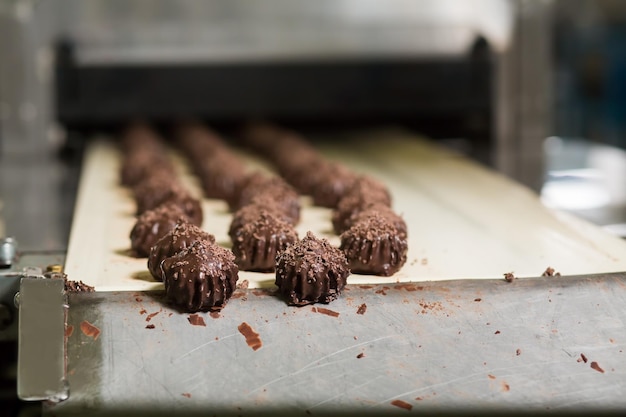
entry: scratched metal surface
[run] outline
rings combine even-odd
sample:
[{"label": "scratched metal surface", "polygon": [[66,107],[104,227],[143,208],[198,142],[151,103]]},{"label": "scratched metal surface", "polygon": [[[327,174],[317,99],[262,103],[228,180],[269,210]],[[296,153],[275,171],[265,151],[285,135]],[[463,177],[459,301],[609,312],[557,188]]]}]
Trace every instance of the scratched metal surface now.
[{"label": "scratched metal surface", "polygon": [[[312,307],[292,308],[267,290],[238,290],[218,319],[202,313],[206,326],[191,325],[186,315],[165,306],[159,293],[116,292],[71,295],[68,324],[73,330],[68,338],[69,401],[45,407],[45,414],[58,415],[137,412],[175,414],[283,412],[287,414],[321,414],[342,411],[382,413],[407,410],[427,412],[474,410],[536,411],[547,410],[576,411],[587,410],[606,411],[626,409],[626,337],[625,328],[626,274],[541,278],[534,280],[465,280],[350,288],[340,299],[324,307],[339,315],[335,316],[313,311]],[[238,328],[244,321],[258,334],[263,346],[254,351]],[[81,331],[81,322],[88,321],[101,331],[97,337]],[[362,304],[367,305],[364,314],[356,313]]]}]

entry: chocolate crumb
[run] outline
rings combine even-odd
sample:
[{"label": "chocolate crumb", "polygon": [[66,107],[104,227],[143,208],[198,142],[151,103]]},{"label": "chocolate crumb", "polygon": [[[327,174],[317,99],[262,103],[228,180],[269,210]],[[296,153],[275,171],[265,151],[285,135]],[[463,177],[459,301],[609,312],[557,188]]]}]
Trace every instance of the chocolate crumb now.
[{"label": "chocolate crumb", "polygon": [[410,411],[413,407],[412,405],[404,401],[400,400],[393,400],[391,403],[391,405],[393,405],[397,407],[402,408],[408,411]]},{"label": "chocolate crumb", "polygon": [[237,289],[243,289],[243,290],[247,289],[249,285],[249,281],[244,279],[239,283],[236,286]]},{"label": "chocolate crumb", "polygon": [[498,330],[496,330],[494,334],[497,334],[495,335],[500,334],[500,331]]},{"label": "chocolate crumb", "polygon": [[89,322],[85,320],[83,320],[80,324],[80,328],[83,333],[84,334],[89,337],[91,337],[95,340],[96,340],[101,332],[100,329]]},{"label": "chocolate crumb", "polygon": [[483,300],[480,298],[475,298],[474,300],[475,302],[479,302]]},{"label": "chocolate crumb", "polygon": [[203,318],[197,314],[191,314],[188,316],[188,320],[190,324],[198,326],[206,326],[206,324]]},{"label": "chocolate crumb", "polygon": [[507,282],[511,282],[516,278],[513,273],[514,272],[508,272],[504,274],[504,278]]},{"label": "chocolate crumb", "polygon": [[159,314],[159,311],[152,313],[147,316],[146,318],[146,322],[148,322],[154,317]]},{"label": "chocolate crumb", "polygon": [[542,274],[543,277],[549,277],[558,276],[562,275],[558,272],[555,272],[555,269],[549,266],[548,266],[544,272]]},{"label": "chocolate crumb", "polygon": [[92,292],[96,291],[94,287],[86,284],[81,281],[74,281],[65,279],[65,291],[68,292]]},{"label": "chocolate crumb", "polygon": [[365,314],[365,313],[367,309],[367,305],[364,303],[360,305],[357,310],[357,314],[361,315]]},{"label": "chocolate crumb", "polygon": [[155,325],[153,324],[149,324],[144,327],[147,329],[154,329],[155,327]]},{"label": "chocolate crumb", "polygon": [[355,357],[358,359],[365,357],[365,354],[364,353],[360,353]]},{"label": "chocolate crumb", "polygon": [[518,348],[516,351],[516,356],[520,356],[521,354],[521,349]]},{"label": "chocolate crumb", "polygon": [[591,368],[601,373],[603,373],[605,372],[604,369],[602,369],[596,361],[592,361],[590,365]]},{"label": "chocolate crumb", "polygon": [[324,314],[333,317],[337,317],[341,314],[340,313],[332,310],[320,307],[313,307],[312,310],[314,312]]},{"label": "chocolate crumb", "polygon": [[258,333],[246,322],[242,322],[238,327],[238,331],[244,336],[247,344],[255,351],[262,347],[262,342],[260,338]]},{"label": "chocolate crumb", "polygon": [[587,363],[588,361],[587,357],[582,353],[581,352],[580,357],[584,363]]}]

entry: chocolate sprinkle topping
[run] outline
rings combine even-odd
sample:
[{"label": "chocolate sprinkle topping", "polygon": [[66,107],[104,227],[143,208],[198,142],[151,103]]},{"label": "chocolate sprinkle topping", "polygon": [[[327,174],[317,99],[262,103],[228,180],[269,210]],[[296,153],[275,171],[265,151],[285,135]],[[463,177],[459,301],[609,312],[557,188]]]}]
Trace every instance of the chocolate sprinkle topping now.
[{"label": "chocolate sprinkle topping", "polygon": [[340,249],[344,251],[349,262],[352,272],[388,276],[393,275],[403,266],[407,259],[407,240],[403,239],[391,222],[385,217],[377,213],[373,213],[365,219],[355,224],[348,230],[341,235],[341,244]]},{"label": "chocolate sprinkle topping", "polygon": [[139,216],[130,234],[131,243],[131,247],[139,257],[145,257],[149,256],[151,248],[160,239],[176,226],[177,221],[181,219],[188,220],[188,218],[179,206],[172,204],[164,204],[152,210],[149,210]]},{"label": "chocolate sprinkle topping", "polygon": [[287,300],[290,305],[301,306],[314,303],[328,303],[336,299],[345,286],[350,272],[345,255],[339,250],[331,245],[326,239],[318,239],[309,231],[302,240],[289,247],[277,257],[276,283],[281,293]]},{"label": "chocolate sprinkle topping", "polygon": [[205,241],[200,240],[195,242],[188,248],[171,257],[164,259],[161,264],[165,287],[166,297],[171,303],[187,312],[208,311],[222,310],[235,290],[238,277],[238,269],[234,261],[234,256],[230,251]]},{"label": "chocolate sprinkle topping", "polygon": [[284,221],[277,215],[262,209],[261,209],[255,219],[239,228],[234,234],[232,250],[236,258],[236,262],[241,270],[268,272],[275,271],[276,255],[299,240],[296,232],[292,225]]},{"label": "chocolate sprinkle topping", "polygon": [[163,272],[161,269],[161,262],[167,258],[173,256],[189,247],[195,242],[201,240],[211,244],[215,243],[215,237],[211,234],[204,231],[195,225],[183,219],[179,219],[174,228],[161,238],[156,243],[151,249],[147,265],[153,277],[159,281],[163,281]]}]

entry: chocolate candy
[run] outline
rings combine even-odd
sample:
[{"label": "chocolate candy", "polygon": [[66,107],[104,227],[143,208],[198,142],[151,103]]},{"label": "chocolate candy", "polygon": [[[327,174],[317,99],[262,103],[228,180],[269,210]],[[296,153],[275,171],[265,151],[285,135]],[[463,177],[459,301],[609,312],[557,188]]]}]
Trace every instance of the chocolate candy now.
[{"label": "chocolate candy", "polygon": [[152,246],[148,260],[147,266],[153,277],[159,281],[163,281],[161,266],[161,262],[167,258],[173,256],[189,247],[197,241],[204,241],[213,244],[215,243],[215,237],[211,234],[204,231],[195,225],[183,219],[179,219],[173,229],[166,234]]},{"label": "chocolate candy", "polygon": [[166,234],[175,227],[176,223],[181,219],[190,221],[182,209],[175,204],[164,204],[152,210],[148,210],[139,216],[130,233],[131,247],[139,257],[145,257],[149,256],[151,248],[154,244]]},{"label": "chocolate candy", "polygon": [[296,224],[300,217],[300,206],[298,192],[281,178],[276,176],[269,177],[256,173],[248,176],[246,181],[239,192],[239,195],[235,205],[230,208],[234,211],[249,204],[253,204],[260,199],[264,197],[269,197],[273,199],[286,215],[293,219]]},{"label": "chocolate candy", "polygon": [[407,257],[407,240],[403,238],[390,220],[380,213],[372,212],[370,215],[353,224],[351,228],[341,234],[341,244],[340,248],[345,254],[353,273],[357,273],[390,276],[397,272],[405,264]]},{"label": "chocolate candy", "polygon": [[203,212],[200,201],[192,196],[171,174],[165,173],[154,173],[145,178],[133,188],[133,193],[137,209],[137,214],[140,215],[146,211],[153,209],[164,203],[172,203],[178,205],[185,213],[193,224],[201,226],[203,219]]},{"label": "chocolate candy", "polygon": [[263,209],[259,209],[256,217],[233,232],[232,240],[233,244],[232,250],[235,256],[236,262],[241,270],[265,272],[274,272],[277,254],[298,241],[298,236],[292,225],[281,219],[279,215]]},{"label": "chocolate candy", "polygon": [[277,257],[277,262],[275,283],[278,287],[280,292],[287,300],[290,305],[300,306],[315,303],[329,303],[337,298],[345,286],[350,272],[347,260],[344,253],[330,244],[326,239],[318,239],[309,231],[302,240],[290,246]]},{"label": "chocolate candy", "polygon": [[209,311],[217,311],[223,308],[235,290],[238,277],[238,271],[232,252],[203,240],[198,240],[189,247],[171,257],[164,259],[161,263],[162,274],[165,287],[166,299],[175,306],[186,312]]}]

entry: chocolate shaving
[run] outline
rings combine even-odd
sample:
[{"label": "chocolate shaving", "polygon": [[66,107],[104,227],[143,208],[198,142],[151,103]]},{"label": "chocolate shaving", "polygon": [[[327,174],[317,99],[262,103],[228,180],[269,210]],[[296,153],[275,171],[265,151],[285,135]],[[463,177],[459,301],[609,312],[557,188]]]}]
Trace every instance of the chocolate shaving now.
[{"label": "chocolate shaving", "polygon": [[357,310],[357,314],[361,315],[365,314],[365,313],[367,309],[367,305],[364,303],[360,305]]},{"label": "chocolate shaving", "polygon": [[550,277],[557,276],[557,277],[561,275],[559,272],[555,272],[555,269],[549,266],[548,266],[544,272],[542,274],[543,277]]},{"label": "chocolate shaving", "polygon": [[605,372],[603,368],[602,369],[596,361],[592,361],[590,365],[591,368],[601,373],[603,373]]},{"label": "chocolate shaving", "polygon": [[258,333],[246,322],[242,322],[238,327],[238,331],[244,336],[247,344],[251,348],[255,351],[262,347],[262,342]]},{"label": "chocolate shaving", "polygon": [[68,292],[95,292],[95,288],[92,286],[86,284],[81,281],[77,281],[69,280],[65,279],[65,291]]},{"label": "chocolate shaving", "polygon": [[410,411],[413,407],[412,405],[404,401],[400,400],[393,400],[391,403],[391,405],[393,405],[397,407],[402,408],[408,411]]}]

